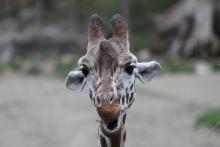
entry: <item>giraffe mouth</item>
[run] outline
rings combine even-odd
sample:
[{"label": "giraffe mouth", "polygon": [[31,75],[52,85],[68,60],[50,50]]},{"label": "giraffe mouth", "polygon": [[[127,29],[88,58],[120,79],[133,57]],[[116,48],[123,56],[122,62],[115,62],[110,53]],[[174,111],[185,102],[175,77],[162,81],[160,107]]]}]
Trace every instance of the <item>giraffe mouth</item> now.
[{"label": "giraffe mouth", "polygon": [[102,120],[107,124],[109,122],[111,122],[117,118],[119,114],[120,110],[120,106],[119,101],[115,101],[113,104],[109,105],[102,105],[102,106],[97,108],[98,113]]},{"label": "giraffe mouth", "polygon": [[113,130],[117,128],[118,124],[118,115],[114,120],[108,123],[107,124],[107,128],[112,131]]},{"label": "giraffe mouth", "polygon": [[110,131],[111,132],[117,130],[120,126],[120,121],[119,119],[121,107],[120,106],[119,100],[118,100],[113,103],[114,104],[108,105],[102,105],[102,106],[97,108],[98,113],[101,118],[103,122],[103,125],[106,130],[106,131]]}]

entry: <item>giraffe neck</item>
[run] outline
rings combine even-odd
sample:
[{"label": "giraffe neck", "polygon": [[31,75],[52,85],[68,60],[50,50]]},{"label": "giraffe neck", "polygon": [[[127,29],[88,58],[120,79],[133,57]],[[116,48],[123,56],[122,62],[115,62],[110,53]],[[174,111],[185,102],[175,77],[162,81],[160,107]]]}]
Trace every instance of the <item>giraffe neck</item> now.
[{"label": "giraffe neck", "polygon": [[98,142],[99,146],[97,147],[124,147],[124,146],[126,139],[126,130],[124,124],[123,124],[121,128],[117,132],[113,133],[106,133],[101,126],[102,125],[100,125],[98,133]]}]

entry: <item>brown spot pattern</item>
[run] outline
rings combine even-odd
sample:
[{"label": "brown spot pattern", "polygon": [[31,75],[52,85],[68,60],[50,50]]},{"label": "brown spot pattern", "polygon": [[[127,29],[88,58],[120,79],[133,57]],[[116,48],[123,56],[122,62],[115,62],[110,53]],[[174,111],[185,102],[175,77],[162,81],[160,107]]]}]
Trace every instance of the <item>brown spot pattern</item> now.
[{"label": "brown spot pattern", "polygon": [[101,147],[107,147],[107,143],[105,138],[101,135],[100,136],[100,141]]},{"label": "brown spot pattern", "polygon": [[113,134],[110,138],[110,140],[112,147],[120,147],[121,139],[121,132],[117,132],[119,133]]}]

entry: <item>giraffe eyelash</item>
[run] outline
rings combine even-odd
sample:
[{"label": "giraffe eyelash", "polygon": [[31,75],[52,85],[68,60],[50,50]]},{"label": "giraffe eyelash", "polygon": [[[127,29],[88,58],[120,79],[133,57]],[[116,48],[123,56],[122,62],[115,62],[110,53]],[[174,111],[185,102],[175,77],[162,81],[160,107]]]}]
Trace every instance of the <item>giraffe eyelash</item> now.
[{"label": "giraffe eyelash", "polygon": [[83,64],[84,65],[81,65],[79,70],[81,70],[84,75],[84,77],[87,77],[89,73],[89,70],[87,66]]},{"label": "giraffe eyelash", "polygon": [[129,65],[125,67],[125,71],[130,75],[132,74],[134,69],[136,66],[132,64]]}]

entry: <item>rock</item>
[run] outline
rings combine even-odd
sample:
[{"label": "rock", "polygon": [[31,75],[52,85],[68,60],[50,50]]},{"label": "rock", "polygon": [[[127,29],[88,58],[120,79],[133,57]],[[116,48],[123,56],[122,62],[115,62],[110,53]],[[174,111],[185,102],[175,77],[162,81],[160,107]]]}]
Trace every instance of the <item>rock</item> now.
[{"label": "rock", "polygon": [[210,75],[212,71],[210,65],[204,62],[199,62],[201,63],[197,63],[195,67],[196,67],[196,70],[195,71],[198,76],[205,76]]}]

